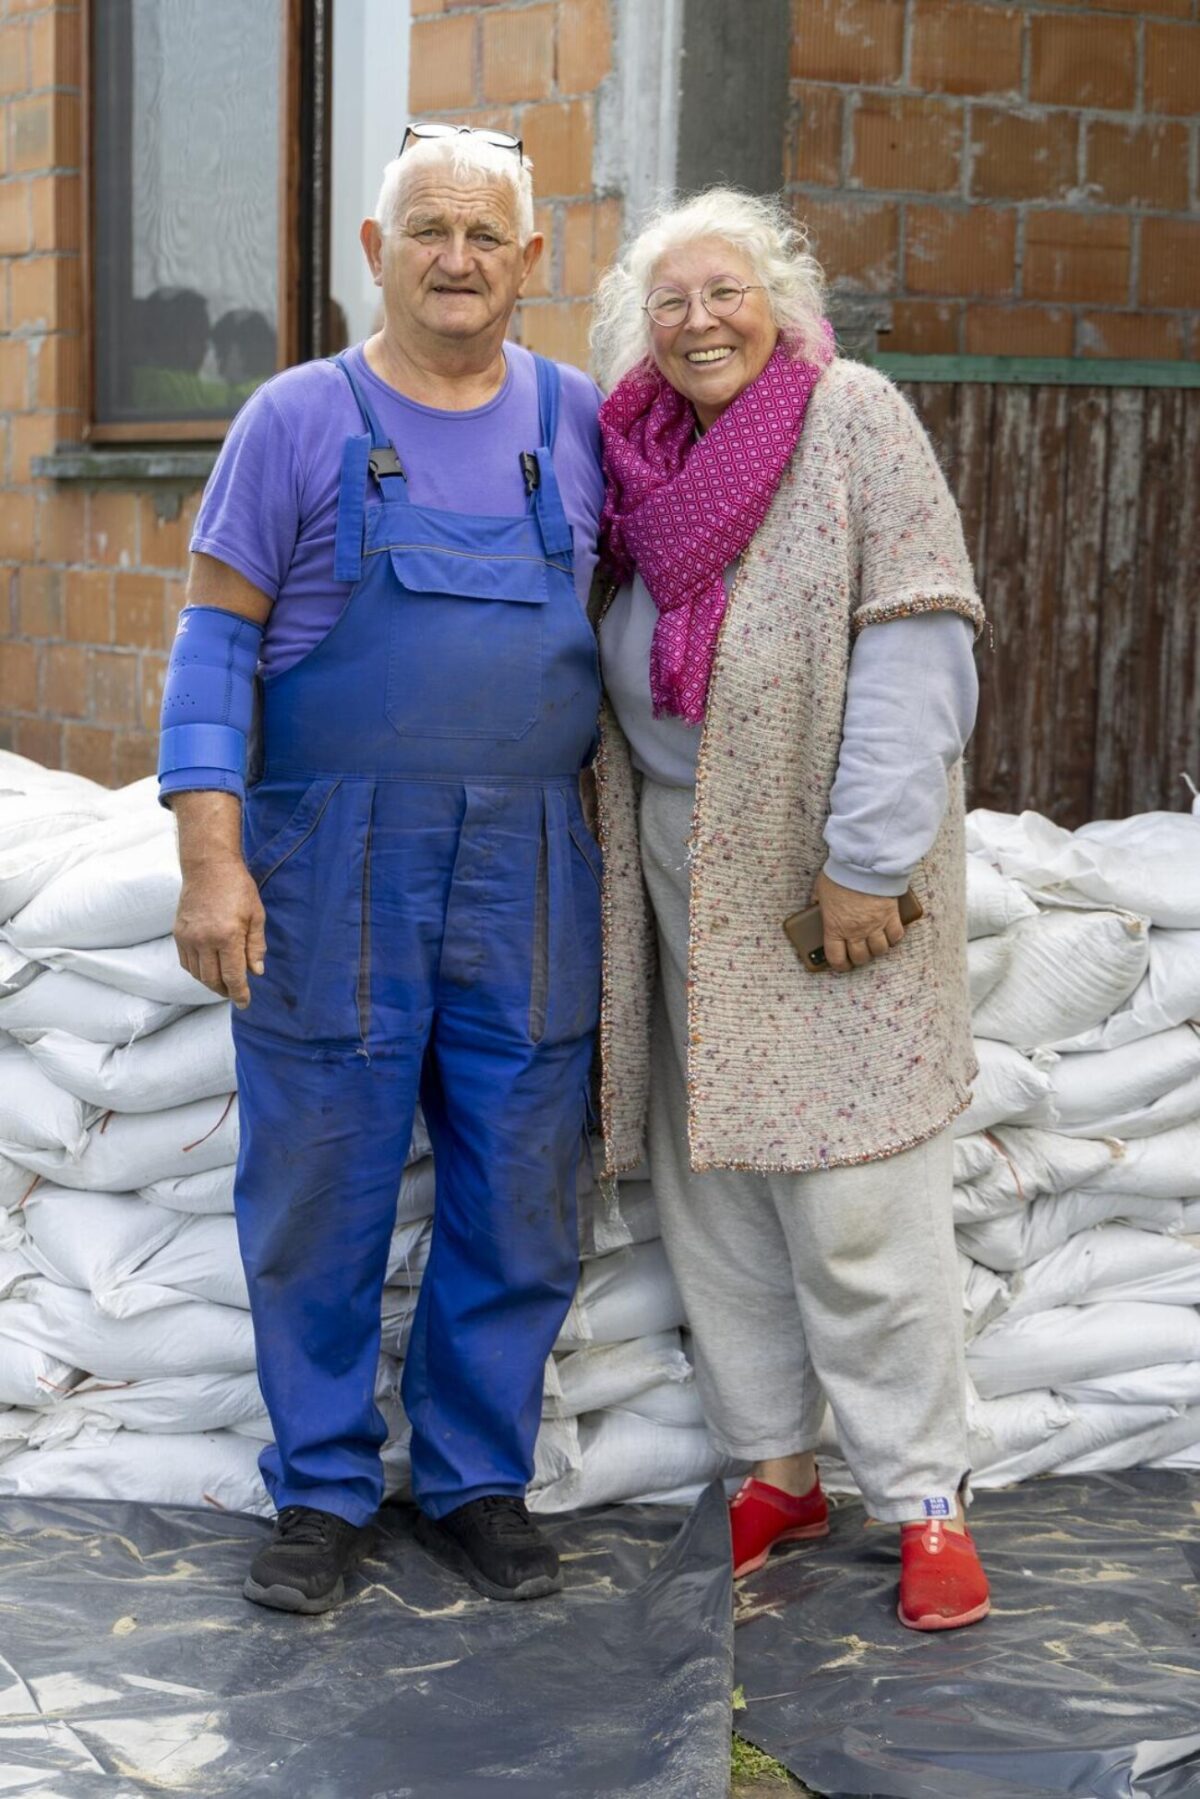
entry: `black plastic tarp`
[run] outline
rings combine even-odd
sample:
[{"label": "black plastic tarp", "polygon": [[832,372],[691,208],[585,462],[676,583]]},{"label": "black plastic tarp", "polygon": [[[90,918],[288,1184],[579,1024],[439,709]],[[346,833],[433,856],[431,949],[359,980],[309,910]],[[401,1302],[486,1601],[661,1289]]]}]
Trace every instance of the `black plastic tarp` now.
[{"label": "black plastic tarp", "polygon": [[689,1518],[654,1507],[619,1507],[546,1523],[564,1559],[568,1590],[550,1601],[513,1605],[482,1600],[412,1542],[410,1512],[385,1508],[385,1539],[342,1607],[314,1620],[264,1611],[240,1597],[246,1563],[269,1527],[244,1516],[119,1504],[7,1500],[0,1503],[0,1794],[32,1799],[134,1799],[165,1792],[226,1799],[482,1799],[494,1792],[544,1799],[720,1799],[728,1790],[732,1678],[731,1587],[724,1495],[714,1486]]},{"label": "black plastic tarp", "polygon": [[895,1620],[897,1557],[894,1531],[867,1527],[857,1506],[836,1510],[830,1538],[771,1560],[760,1574],[739,1584],[735,1666],[748,1704],[735,1727],[823,1795],[905,1799],[1200,1799],[1200,1482],[1185,1473],[1141,1471],[1041,1481],[977,1497],[971,1524],[993,1585],[991,1618],[965,1630],[925,1635],[906,1631]]}]

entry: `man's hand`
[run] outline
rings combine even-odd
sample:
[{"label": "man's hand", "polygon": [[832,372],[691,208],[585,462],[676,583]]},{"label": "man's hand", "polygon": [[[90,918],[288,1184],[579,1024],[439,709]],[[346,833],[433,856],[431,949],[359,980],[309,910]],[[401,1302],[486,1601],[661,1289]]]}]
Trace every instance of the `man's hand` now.
[{"label": "man's hand", "polygon": [[262,974],[265,964],[265,912],[256,884],[247,870],[240,851],[240,803],[234,795],[201,790],[173,795],[172,806],[178,821],[183,885],[173,933],[181,965],[204,985],[244,1010],[251,1001],[247,973]]},{"label": "man's hand", "polygon": [[824,948],[829,968],[842,973],[852,966],[863,966],[876,957],[884,955],[903,940],[906,931],[901,921],[897,899],[863,893],[837,884],[822,871],[814,883],[813,900],[821,909],[824,932]]}]

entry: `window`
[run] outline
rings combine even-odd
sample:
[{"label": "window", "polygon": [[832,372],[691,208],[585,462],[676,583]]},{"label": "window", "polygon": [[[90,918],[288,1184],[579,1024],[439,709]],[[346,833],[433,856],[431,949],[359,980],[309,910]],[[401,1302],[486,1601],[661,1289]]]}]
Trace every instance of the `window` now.
[{"label": "window", "polygon": [[360,222],[374,211],[384,167],[398,152],[407,119],[409,8],[407,0],[391,0],[383,7],[372,0],[333,0],[330,96],[331,126],[329,297],[324,346],[331,352],[370,336],[378,327],[381,300],[359,241]]},{"label": "window", "polygon": [[87,336],[92,439],[122,441],[220,437],[233,413],[255,386],[300,353],[297,261],[304,237],[294,198],[303,187],[298,172],[304,137],[299,102],[305,41],[304,6],[292,0],[91,0],[89,24],[90,114],[88,280],[92,309]]}]

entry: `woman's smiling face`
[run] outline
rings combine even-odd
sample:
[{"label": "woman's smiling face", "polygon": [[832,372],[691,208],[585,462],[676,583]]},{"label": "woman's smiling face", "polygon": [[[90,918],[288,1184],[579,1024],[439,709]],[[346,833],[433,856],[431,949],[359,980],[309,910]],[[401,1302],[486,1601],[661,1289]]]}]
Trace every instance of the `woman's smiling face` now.
[{"label": "woman's smiling face", "polygon": [[[679,324],[664,326],[650,320],[651,354],[662,375],[693,405],[700,425],[706,429],[763,370],[779,338],[766,293],[755,285],[755,270],[742,253],[719,238],[705,238],[666,252],[651,271],[650,292],[667,285],[692,296]],[[749,287],[735,313],[725,318],[712,317],[703,307],[697,291],[716,276],[729,276],[733,284]]]}]

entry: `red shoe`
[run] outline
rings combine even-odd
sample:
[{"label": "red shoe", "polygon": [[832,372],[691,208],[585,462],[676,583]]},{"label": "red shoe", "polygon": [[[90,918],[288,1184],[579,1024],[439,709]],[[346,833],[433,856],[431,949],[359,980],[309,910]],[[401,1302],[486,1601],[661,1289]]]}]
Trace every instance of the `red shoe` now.
[{"label": "red shoe", "polygon": [[989,1585],[970,1534],[948,1531],[939,1519],[927,1523],[915,1522],[901,1526],[901,1570],[898,1618],[909,1629],[926,1631],[950,1629],[968,1625],[985,1617],[990,1610]]},{"label": "red shoe", "polygon": [[817,1478],[808,1494],[796,1497],[756,1479],[748,1478],[730,1503],[730,1515],[735,1579],[763,1568],[774,1544],[826,1536],[829,1530],[828,1507]]}]

